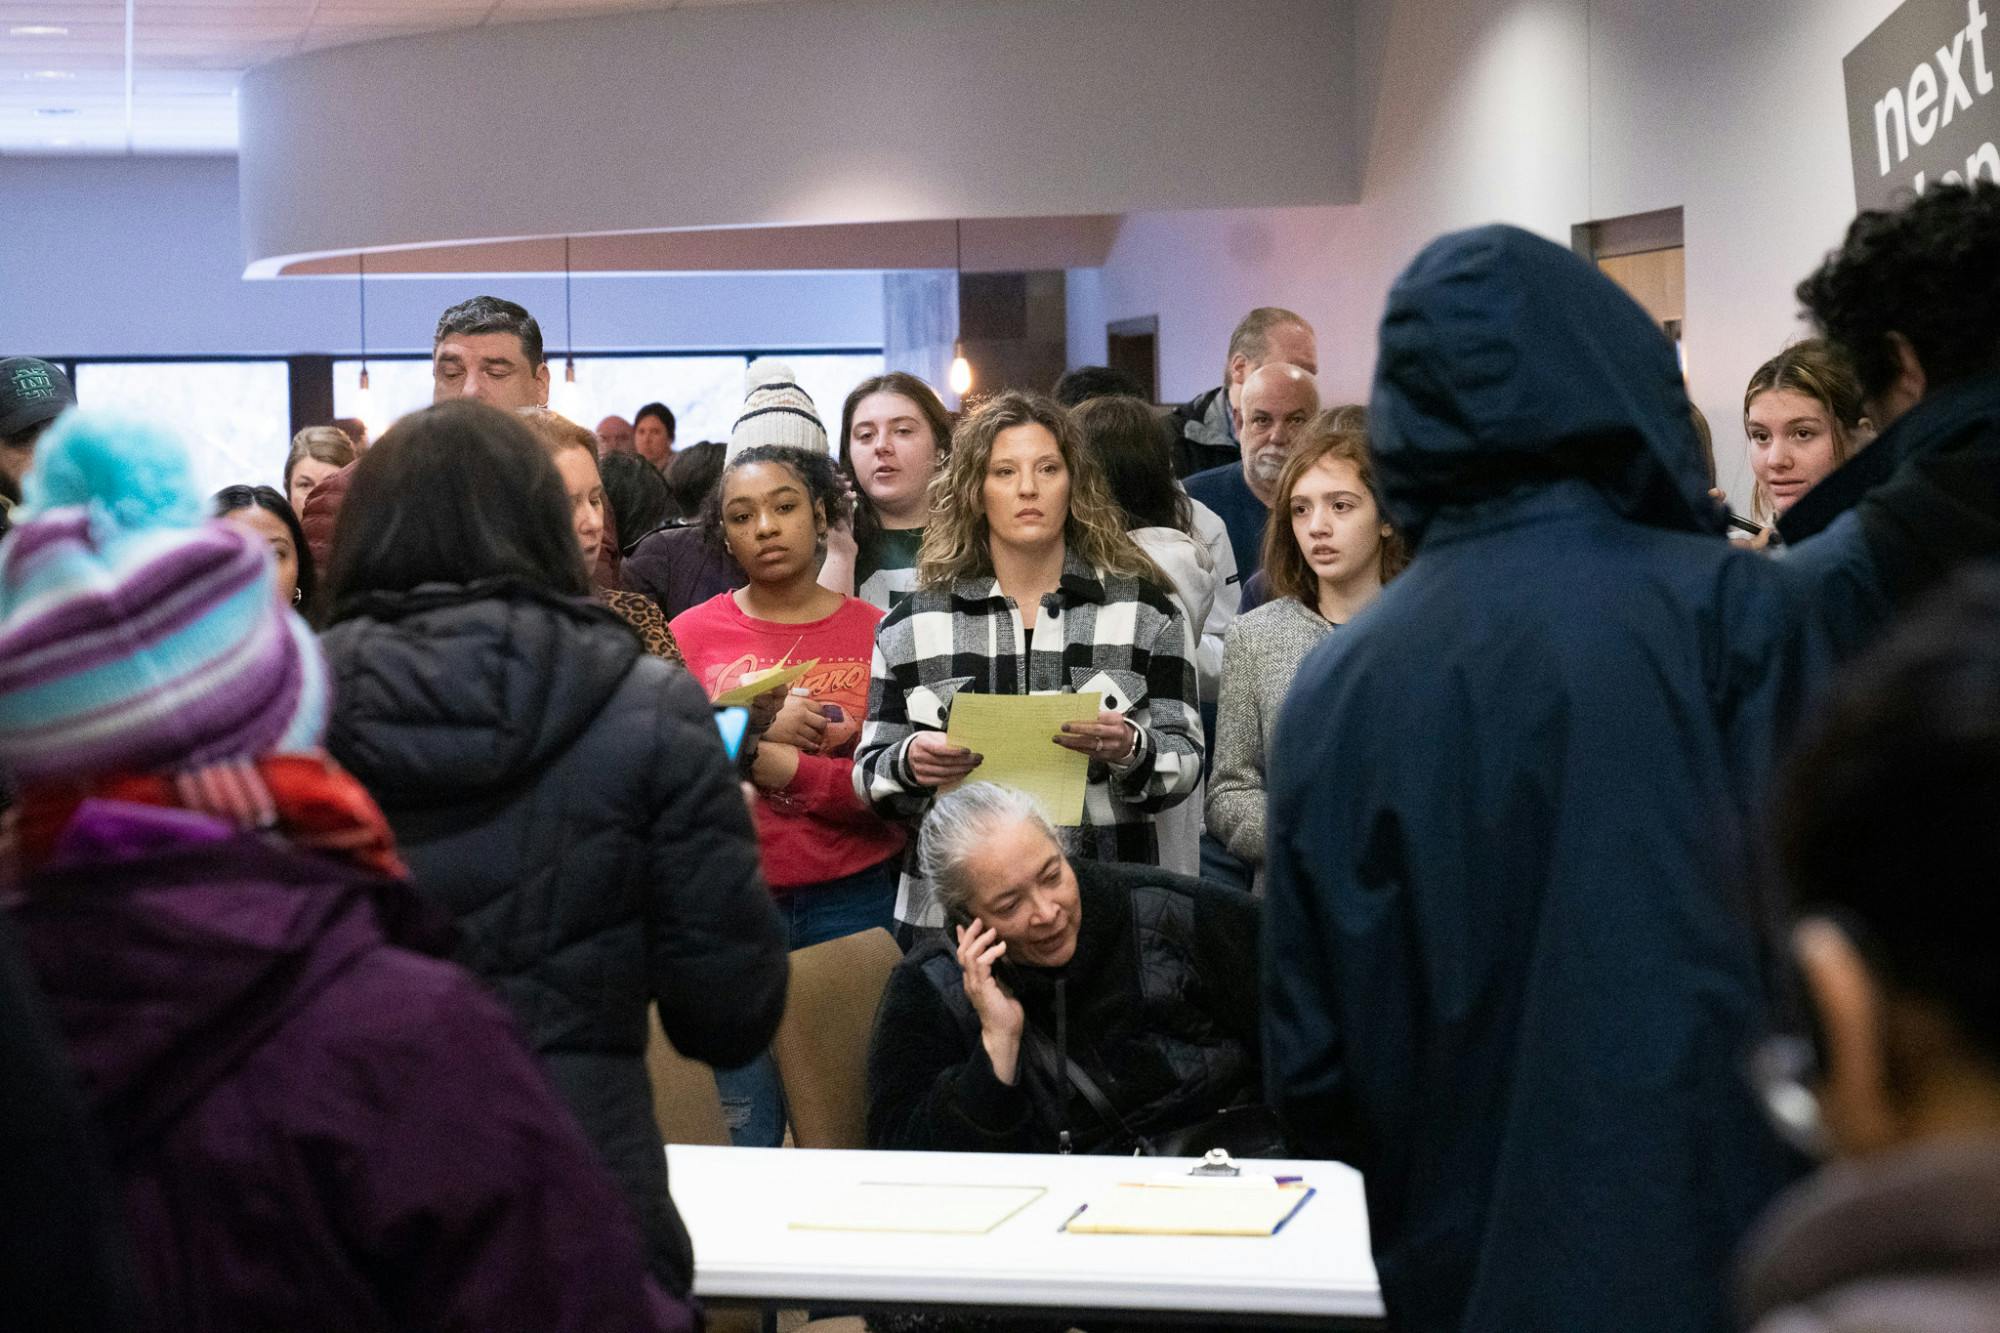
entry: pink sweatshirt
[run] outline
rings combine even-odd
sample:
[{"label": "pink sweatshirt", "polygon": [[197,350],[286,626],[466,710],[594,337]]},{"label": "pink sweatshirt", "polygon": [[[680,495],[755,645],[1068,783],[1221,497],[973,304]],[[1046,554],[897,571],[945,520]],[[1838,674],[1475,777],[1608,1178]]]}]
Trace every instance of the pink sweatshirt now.
[{"label": "pink sweatshirt", "polygon": [[761,793],[754,809],[766,879],[775,891],[786,892],[848,876],[895,856],[904,845],[905,831],[880,819],[854,795],[851,758],[866,714],[875,629],[884,611],[852,596],[833,614],[817,622],[794,624],[756,620],[742,611],[731,592],[723,592],[681,613],[670,624],[691,672],[711,698],[742,683],[743,675],[789,663],[818,658],[818,665],[793,687],[808,689],[815,701],[836,706],[843,716],[828,728],[820,755],[801,754],[794,780],[778,793]]}]

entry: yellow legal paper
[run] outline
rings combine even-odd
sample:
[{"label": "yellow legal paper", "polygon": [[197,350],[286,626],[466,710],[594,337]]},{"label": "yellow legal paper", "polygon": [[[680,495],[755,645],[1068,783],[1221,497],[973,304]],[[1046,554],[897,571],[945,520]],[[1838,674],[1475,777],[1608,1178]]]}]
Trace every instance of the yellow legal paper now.
[{"label": "yellow legal paper", "polygon": [[785,665],[752,675],[746,682],[717,696],[712,702],[717,706],[747,706],[758,697],[780,687],[788,686],[818,665],[819,658]]},{"label": "yellow legal paper", "polygon": [[1090,756],[1053,743],[1064,722],[1095,721],[1101,705],[1101,693],[1024,695],[960,693],[953,698],[946,739],[983,756],[983,761],[964,781],[991,782],[1023,792],[1035,800],[1051,823],[1059,827],[1081,825]]}]

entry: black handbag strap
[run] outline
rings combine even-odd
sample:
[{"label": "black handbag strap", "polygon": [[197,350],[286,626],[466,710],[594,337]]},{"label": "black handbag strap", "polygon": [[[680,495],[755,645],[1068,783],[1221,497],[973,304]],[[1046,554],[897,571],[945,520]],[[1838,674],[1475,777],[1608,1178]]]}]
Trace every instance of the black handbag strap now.
[{"label": "black handbag strap", "polygon": [[[1133,1143],[1135,1155],[1150,1155],[1150,1145],[1144,1137],[1136,1134],[1103,1091],[1075,1059],[1057,1050],[1054,1042],[1031,1023],[1025,1026],[1029,1049],[1045,1074],[1059,1087],[1066,1082],[1081,1094],[1104,1124],[1118,1133],[1120,1141]],[[1065,1128],[1063,1150],[1067,1151],[1067,1132]]]}]

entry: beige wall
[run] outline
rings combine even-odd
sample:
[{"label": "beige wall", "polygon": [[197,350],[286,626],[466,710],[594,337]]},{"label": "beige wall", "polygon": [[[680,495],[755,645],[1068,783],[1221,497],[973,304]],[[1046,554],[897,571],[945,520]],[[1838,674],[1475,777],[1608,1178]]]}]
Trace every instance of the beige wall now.
[{"label": "beige wall", "polygon": [[1356,47],[1368,106],[1359,115],[1367,144],[1361,201],[1353,206],[1156,213],[1127,217],[1103,269],[1072,283],[1071,361],[1101,359],[1104,321],[1159,313],[1163,394],[1181,398],[1215,384],[1229,327],[1252,304],[1293,304],[1319,326],[1326,397],[1363,397],[1373,372],[1375,328],[1390,281],[1423,243],[1446,230],[1489,221],[1516,222],[1566,244],[1574,223],[1683,206],[1686,243],[1686,343],[1693,396],[1714,422],[1724,486],[1740,493],[1748,481],[1739,425],[1741,389],[1751,370],[1800,332],[1792,288],[1839,239],[1854,210],[1839,59],[1897,6],[1892,0],[1364,0]]}]

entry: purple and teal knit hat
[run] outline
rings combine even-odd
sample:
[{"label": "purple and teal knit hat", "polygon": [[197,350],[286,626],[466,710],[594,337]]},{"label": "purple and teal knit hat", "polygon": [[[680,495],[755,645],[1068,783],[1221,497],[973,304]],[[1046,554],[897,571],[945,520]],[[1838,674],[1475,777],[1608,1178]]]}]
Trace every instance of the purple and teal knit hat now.
[{"label": "purple and teal knit hat", "polygon": [[100,413],[71,411],[43,437],[24,483],[14,531],[0,545],[0,764],[22,783],[107,773],[176,770],[228,759],[315,749],[320,745],[329,705],[325,665],[310,630],[277,597],[270,553],[263,541],[237,526],[207,520],[182,442],[157,426]]}]

